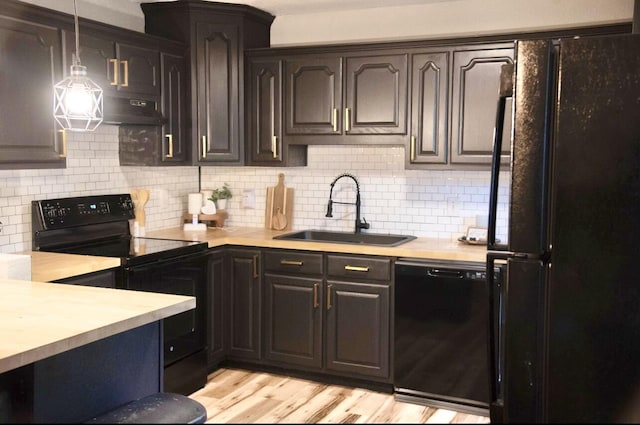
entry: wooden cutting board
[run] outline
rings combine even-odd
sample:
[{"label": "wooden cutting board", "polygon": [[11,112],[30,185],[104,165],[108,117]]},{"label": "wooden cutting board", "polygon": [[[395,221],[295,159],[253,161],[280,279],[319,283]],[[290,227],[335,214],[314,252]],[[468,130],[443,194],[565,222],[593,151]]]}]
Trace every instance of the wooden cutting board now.
[{"label": "wooden cutting board", "polygon": [[265,221],[265,228],[279,230],[290,230],[292,225],[293,199],[293,189],[285,186],[283,173],[279,173],[276,186],[267,187],[266,196]]}]

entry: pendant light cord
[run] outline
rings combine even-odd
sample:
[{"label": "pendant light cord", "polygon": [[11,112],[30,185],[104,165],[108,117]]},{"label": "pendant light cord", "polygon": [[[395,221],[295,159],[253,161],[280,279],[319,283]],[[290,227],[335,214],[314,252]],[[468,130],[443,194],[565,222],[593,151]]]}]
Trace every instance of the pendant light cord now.
[{"label": "pendant light cord", "polygon": [[79,30],[78,17],[76,0],[74,0],[74,13],[75,35],[75,50],[74,65],[80,65],[79,48]]}]

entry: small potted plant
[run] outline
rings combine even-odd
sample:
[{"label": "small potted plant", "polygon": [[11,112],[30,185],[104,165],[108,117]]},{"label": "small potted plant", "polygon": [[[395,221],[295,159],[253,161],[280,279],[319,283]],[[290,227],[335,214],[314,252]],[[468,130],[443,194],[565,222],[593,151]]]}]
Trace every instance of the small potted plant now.
[{"label": "small potted plant", "polygon": [[223,187],[218,188],[213,191],[211,196],[209,199],[215,202],[217,209],[224,210],[226,209],[227,200],[232,198],[232,194],[229,187],[227,183],[224,183]]}]

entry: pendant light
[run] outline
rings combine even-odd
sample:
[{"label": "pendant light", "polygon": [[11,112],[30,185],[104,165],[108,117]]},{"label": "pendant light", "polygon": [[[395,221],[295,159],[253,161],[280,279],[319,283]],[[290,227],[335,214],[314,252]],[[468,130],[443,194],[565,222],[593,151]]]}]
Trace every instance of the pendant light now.
[{"label": "pendant light", "polygon": [[54,117],[63,129],[76,132],[94,131],[103,120],[103,90],[87,76],[87,68],[81,65],[79,54],[79,30],[76,0],[74,0],[75,46],[75,52],[72,56],[72,63],[69,76],[54,86]]}]

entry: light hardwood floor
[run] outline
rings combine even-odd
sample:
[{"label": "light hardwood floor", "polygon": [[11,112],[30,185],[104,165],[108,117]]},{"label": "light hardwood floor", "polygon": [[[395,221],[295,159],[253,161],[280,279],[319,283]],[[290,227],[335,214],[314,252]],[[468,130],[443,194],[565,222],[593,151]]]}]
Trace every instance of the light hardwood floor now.
[{"label": "light hardwood floor", "polygon": [[207,423],[490,423],[489,418],[428,407],[420,405],[395,401],[393,395],[362,389],[321,383],[287,376],[229,368],[222,368],[209,375],[207,385],[190,396],[203,404],[207,410]]}]

